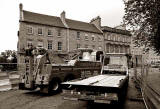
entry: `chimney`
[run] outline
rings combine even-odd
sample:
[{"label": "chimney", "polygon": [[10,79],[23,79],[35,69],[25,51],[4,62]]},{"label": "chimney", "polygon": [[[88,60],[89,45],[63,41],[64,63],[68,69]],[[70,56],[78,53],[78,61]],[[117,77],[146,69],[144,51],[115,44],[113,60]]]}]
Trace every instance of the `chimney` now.
[{"label": "chimney", "polygon": [[65,26],[66,27],[68,28],[68,26],[65,20],[65,11],[63,11],[60,15],[60,17],[62,22]]},{"label": "chimney", "polygon": [[20,16],[20,20],[23,20],[23,4],[21,2],[19,5]]},{"label": "chimney", "polygon": [[90,23],[95,25],[98,29],[101,29],[101,20],[100,16],[96,16],[98,17],[92,19],[90,22]]}]

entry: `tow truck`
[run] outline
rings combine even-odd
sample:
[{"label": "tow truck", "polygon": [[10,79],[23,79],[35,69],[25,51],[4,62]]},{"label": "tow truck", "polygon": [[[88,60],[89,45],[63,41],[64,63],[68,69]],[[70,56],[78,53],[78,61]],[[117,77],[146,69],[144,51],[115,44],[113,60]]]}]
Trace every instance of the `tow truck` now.
[{"label": "tow truck", "polygon": [[60,83],[66,81],[67,81],[78,78],[85,78],[90,76],[91,75],[98,75],[98,74],[101,69],[102,62],[101,59],[103,52],[101,51],[95,51],[91,49],[87,49],[83,48],[79,49],[74,55],[70,56],[72,59],[66,61],[64,58],[60,57],[59,54],[54,51],[49,51],[42,48],[37,48],[35,49],[31,48],[25,50],[25,70],[22,74],[21,72],[20,78],[19,89],[32,90],[39,88],[42,93],[46,93],[51,94],[56,93],[61,91],[61,87]]},{"label": "tow truck", "polygon": [[[106,53],[103,60],[103,64],[100,72],[99,75],[94,76],[90,77],[84,79],[84,78],[75,79],[70,81],[64,82],[62,83],[63,91],[62,95],[64,99],[73,100],[80,100],[89,101],[97,103],[102,103],[106,104],[117,103],[119,104],[123,99],[125,96],[127,89],[129,77],[128,66],[128,55],[121,53]],[[68,89],[65,87],[67,86],[70,85],[71,87],[72,88]]]}]

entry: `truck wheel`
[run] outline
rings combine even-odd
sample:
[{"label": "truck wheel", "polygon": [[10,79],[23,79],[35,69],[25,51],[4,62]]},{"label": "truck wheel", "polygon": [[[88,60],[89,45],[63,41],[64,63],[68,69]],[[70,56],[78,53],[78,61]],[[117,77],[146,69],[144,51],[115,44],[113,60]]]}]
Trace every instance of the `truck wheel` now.
[{"label": "truck wheel", "polygon": [[[74,77],[73,76],[69,76],[63,81],[67,82],[74,79]],[[65,88],[67,89],[71,89],[72,87],[72,85],[66,85]]]},{"label": "truck wheel", "polygon": [[24,83],[19,83],[19,89],[24,90],[25,88],[25,87]]},{"label": "truck wheel", "polygon": [[49,94],[55,94],[60,92],[61,91],[60,80],[56,79],[55,79],[51,81],[49,85],[49,89],[48,90]]}]

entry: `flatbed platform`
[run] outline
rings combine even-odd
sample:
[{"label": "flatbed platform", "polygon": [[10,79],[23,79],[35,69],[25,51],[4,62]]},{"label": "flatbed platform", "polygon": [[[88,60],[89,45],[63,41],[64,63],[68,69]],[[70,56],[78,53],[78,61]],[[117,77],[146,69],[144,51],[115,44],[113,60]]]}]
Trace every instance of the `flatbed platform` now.
[{"label": "flatbed platform", "polygon": [[95,76],[80,80],[67,82],[62,83],[62,84],[77,85],[91,86],[95,86],[110,87],[120,87],[120,81],[121,81],[127,78],[127,76],[125,75],[118,75],[112,74],[114,75],[110,74],[102,74],[104,75],[99,75]]}]

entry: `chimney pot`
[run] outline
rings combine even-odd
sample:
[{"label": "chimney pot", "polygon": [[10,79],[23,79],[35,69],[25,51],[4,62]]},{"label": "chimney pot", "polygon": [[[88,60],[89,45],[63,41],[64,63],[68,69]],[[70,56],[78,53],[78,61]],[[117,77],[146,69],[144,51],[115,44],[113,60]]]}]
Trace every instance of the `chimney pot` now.
[{"label": "chimney pot", "polygon": [[20,11],[24,10],[23,9],[23,4],[21,3],[20,2],[19,7]]}]

